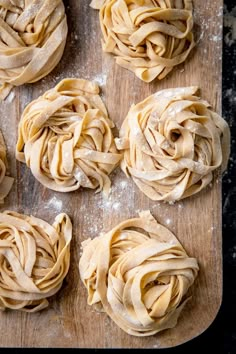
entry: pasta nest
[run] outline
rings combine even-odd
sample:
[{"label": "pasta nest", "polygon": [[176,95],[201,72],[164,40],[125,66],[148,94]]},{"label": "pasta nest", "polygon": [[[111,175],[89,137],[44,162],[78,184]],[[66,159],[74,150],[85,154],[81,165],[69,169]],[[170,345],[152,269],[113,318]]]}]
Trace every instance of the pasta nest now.
[{"label": "pasta nest", "polygon": [[61,288],[63,280],[68,272],[70,261],[70,243],[72,235],[72,226],[69,217],[65,214],[59,214],[56,218],[52,226],[40,219],[30,216],[23,215],[12,211],[6,211],[0,214],[0,309],[7,309],[20,310],[30,312],[35,312],[48,306],[48,302],[47,298],[52,296]]},{"label": "pasta nest", "polygon": [[0,203],[1,205],[4,201],[4,199],[8,194],[9,192],[12,187],[14,180],[13,178],[6,175],[7,171],[7,163],[6,152],[6,148],[3,136],[0,130]]},{"label": "pasta nest", "polygon": [[62,0],[5,0],[0,2],[0,98],[3,99],[7,96],[13,86],[17,86],[38,81],[52,71],[61,59],[64,49],[68,30],[64,6]]},{"label": "pasta nest", "polygon": [[106,195],[109,191],[111,183],[108,176],[120,161],[121,156],[116,149],[111,129],[114,125],[108,117],[106,109],[99,95],[99,87],[95,84],[86,80],[74,79],[64,79],[56,87],[48,91],[42,96],[28,105],[23,112],[19,126],[19,132],[16,150],[16,159],[26,163],[31,170],[36,179],[46,187],[56,191],[65,192],[76,190],[82,187],[94,189],[99,187],[98,191],[103,190]]},{"label": "pasta nest", "polygon": [[132,106],[120,130],[120,138],[116,140],[117,147],[124,151],[121,167],[127,176],[131,176],[141,191],[152,200],[173,202],[187,197],[197,193],[207,186],[213,179],[213,171],[222,165],[222,170],[226,167],[229,155],[230,145],[230,133],[228,125],[225,120],[209,108],[209,104],[197,95],[198,87],[187,87],[185,88],[168,89],[155,93],[136,105]]},{"label": "pasta nest", "polygon": [[150,82],[156,78],[162,79],[177,65],[185,61],[195,44],[192,30],[193,26],[192,7],[192,0],[177,1],[161,0],[93,0],[91,6],[100,10],[100,23],[103,39],[102,41],[103,51],[115,54],[117,64],[135,73],[137,77],[146,82]]},{"label": "pasta nest", "polygon": [[136,336],[149,336],[165,329],[174,327],[182,310],[189,298],[186,294],[189,288],[193,284],[198,272],[198,265],[195,258],[189,258],[181,245],[175,237],[169,230],[157,223],[149,211],[139,213],[140,217],[122,222],[109,232],[94,239],[87,240],[82,243],[83,251],[79,266],[81,278],[88,292],[88,305],[102,306],[103,309],[118,326],[129,334]]}]

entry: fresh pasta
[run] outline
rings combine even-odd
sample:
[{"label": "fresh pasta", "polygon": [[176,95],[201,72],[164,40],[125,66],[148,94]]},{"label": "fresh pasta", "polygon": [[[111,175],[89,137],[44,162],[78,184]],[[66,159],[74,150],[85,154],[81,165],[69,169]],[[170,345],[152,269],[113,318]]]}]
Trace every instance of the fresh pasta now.
[{"label": "fresh pasta", "polygon": [[138,187],[146,196],[153,200],[160,201],[174,202],[198,193],[212,181],[213,171],[221,166],[225,169],[228,161],[230,148],[230,132],[227,122],[211,109],[208,103],[199,97],[197,87],[185,87],[181,88],[168,89],[157,92],[138,104],[132,106],[120,130],[120,138],[116,140],[117,148],[123,151],[123,158],[120,166],[127,176],[131,176]]},{"label": "fresh pasta", "polygon": [[100,10],[99,15],[102,34],[102,46],[104,52],[113,53],[116,57],[116,63],[122,67],[134,72],[137,77],[146,82],[150,82],[157,78],[161,81],[177,65],[185,61],[195,44],[192,30],[193,26],[192,7],[192,0],[177,1],[161,0],[93,0],[91,4],[92,7]]},{"label": "fresh pasta", "polygon": [[157,223],[149,211],[140,212],[139,218],[130,219],[121,223],[105,234],[95,238],[86,240],[82,244],[83,252],[79,263],[80,275],[88,293],[88,304],[101,307],[119,327],[129,334],[136,336],[149,336],[168,328],[176,326],[179,315],[189,298],[187,294],[189,287],[193,284],[198,272],[198,265],[195,258],[190,258],[174,235],[165,227]]},{"label": "fresh pasta", "polygon": [[68,271],[70,263],[70,245],[72,234],[72,225],[69,217],[65,214],[59,214],[56,218],[52,226],[46,222],[33,216],[28,216],[11,211],[6,211],[0,214],[0,309],[22,310],[28,312],[35,312],[44,309],[49,304],[47,299],[58,292]]},{"label": "fresh pasta", "polygon": [[99,95],[99,87],[94,83],[79,79],[64,79],[54,88],[48,91],[42,96],[28,105],[23,112],[19,126],[19,132],[16,150],[16,158],[20,161],[25,162],[32,172],[35,178],[46,187],[55,191],[64,192],[74,191],[82,187],[103,190],[105,194],[109,193],[111,182],[108,176],[119,163],[121,156],[117,151],[111,129],[115,126],[108,117],[107,111]]},{"label": "fresh pasta", "polygon": [[59,62],[63,53],[67,36],[67,24],[64,6],[62,0],[42,0],[38,1],[32,0],[5,0],[0,2],[0,95],[0,99],[4,99],[9,93],[12,87],[35,82],[49,74]]}]

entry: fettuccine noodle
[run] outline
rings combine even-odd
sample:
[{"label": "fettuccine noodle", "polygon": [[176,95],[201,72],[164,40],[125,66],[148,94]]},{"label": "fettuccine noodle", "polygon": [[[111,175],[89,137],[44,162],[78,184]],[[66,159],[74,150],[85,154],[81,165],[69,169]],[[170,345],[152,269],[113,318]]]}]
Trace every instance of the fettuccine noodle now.
[{"label": "fettuccine noodle", "polygon": [[68,271],[70,263],[70,245],[72,234],[72,226],[69,217],[65,214],[59,214],[56,218],[52,226],[43,220],[30,216],[23,215],[12,211],[6,211],[0,214],[0,309],[5,309],[20,310],[30,312],[35,312],[43,309],[49,305],[47,298],[58,292]]},{"label": "fettuccine noodle", "polygon": [[224,119],[210,109],[209,104],[197,95],[198,87],[188,87],[184,88],[168,89],[155,93],[136,105],[132,106],[120,130],[120,139],[116,140],[117,147],[124,151],[121,167],[127,176],[131,176],[141,191],[152,200],[173,202],[187,197],[197,193],[207,186],[212,180],[213,176],[212,172],[222,165],[222,169],[226,168],[229,156],[230,146],[230,133],[228,125]]},{"label": "fettuccine noodle", "polygon": [[6,149],[6,148],[3,136],[0,130],[0,203],[1,205],[4,201],[4,198],[8,195],[9,191],[10,191],[13,184],[14,180],[13,178],[6,175],[7,169]]},{"label": "fettuccine noodle", "polygon": [[198,265],[195,258],[190,258],[176,238],[169,230],[157,223],[149,211],[139,213],[140,217],[122,222],[109,232],[94,239],[82,242],[83,252],[79,265],[81,278],[88,292],[88,305],[100,305],[103,309],[119,327],[129,334],[136,336],[149,336],[168,328],[176,326],[179,315],[189,298],[186,294],[189,288],[193,284],[198,272]]},{"label": "fettuccine noodle", "polygon": [[121,156],[116,149],[111,129],[115,126],[108,117],[106,108],[99,95],[99,87],[95,84],[86,80],[74,79],[64,79],[55,88],[50,90],[27,106],[24,111],[19,126],[19,133],[16,151],[16,159],[26,163],[31,170],[36,179],[46,187],[61,192],[68,192],[84,187],[94,189],[99,187],[98,191],[103,190],[106,195],[110,189],[111,182],[108,176],[120,161]]},{"label": "fettuccine noodle", "polygon": [[146,82],[150,82],[156,78],[162,79],[177,65],[185,61],[195,44],[192,32],[193,25],[192,8],[192,0],[175,1],[165,0],[93,0],[91,6],[96,9],[100,9],[100,24],[102,32],[102,46],[104,51],[115,54],[117,64],[135,73],[137,77]]},{"label": "fettuccine noodle", "polygon": [[35,82],[44,77],[51,72],[61,59],[64,49],[68,30],[63,0],[4,0],[0,2],[0,99],[4,99],[9,93],[12,87]]}]

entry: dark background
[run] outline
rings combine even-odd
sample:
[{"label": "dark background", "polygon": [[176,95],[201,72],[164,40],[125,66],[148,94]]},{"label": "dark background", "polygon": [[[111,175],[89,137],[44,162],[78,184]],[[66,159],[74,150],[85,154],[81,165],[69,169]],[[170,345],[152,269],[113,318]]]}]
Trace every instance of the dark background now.
[{"label": "dark background", "polygon": [[[212,326],[206,333],[205,337],[210,341],[219,336],[223,342],[223,353],[231,354],[236,353],[236,0],[225,0],[225,26],[227,23],[227,17],[229,13],[235,18],[234,27],[234,33],[235,41],[230,45],[224,41],[223,54],[223,95],[222,99],[223,109],[223,114],[230,124],[232,138],[231,143],[231,157],[229,163],[228,170],[223,179],[223,261],[223,273],[224,277],[223,288],[223,302],[220,312]],[[231,36],[230,27],[224,27],[224,36]],[[205,338],[203,336],[199,338],[199,342]]]},{"label": "dark background", "polygon": [[[158,348],[159,353],[168,354],[181,353],[179,354],[204,353],[232,354],[236,353],[236,0],[224,0],[224,7],[223,66],[223,92],[222,99],[223,117],[227,120],[230,125],[232,138],[231,143],[232,149],[228,169],[223,178],[223,272],[224,276],[223,287],[223,302],[220,310],[214,322],[203,334],[189,342],[176,348],[160,350]],[[36,349],[12,349],[0,348],[0,352],[4,353],[33,353],[35,354],[47,352],[58,353],[66,352],[79,353],[77,349],[72,350],[48,349],[44,350]],[[233,27],[232,16],[235,16],[234,29]]]}]

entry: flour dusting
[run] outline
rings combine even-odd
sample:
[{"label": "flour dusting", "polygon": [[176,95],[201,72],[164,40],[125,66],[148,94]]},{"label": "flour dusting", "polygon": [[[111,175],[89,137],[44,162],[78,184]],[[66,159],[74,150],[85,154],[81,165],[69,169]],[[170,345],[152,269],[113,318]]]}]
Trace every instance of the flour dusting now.
[{"label": "flour dusting", "polygon": [[165,221],[167,225],[170,225],[172,222],[173,221],[169,218],[168,217]]},{"label": "flour dusting", "polygon": [[44,208],[47,209],[53,209],[58,213],[62,212],[63,207],[63,203],[62,200],[59,199],[55,196],[53,196],[48,202],[44,204]]},{"label": "flour dusting", "polygon": [[92,81],[95,81],[98,85],[102,87],[106,85],[107,77],[107,75],[105,74],[99,74],[101,75],[96,75],[93,79],[92,77]]}]

